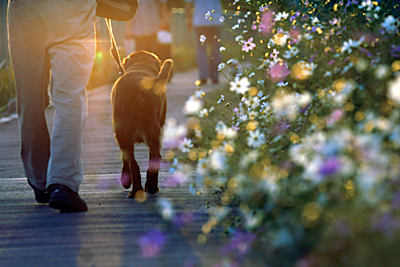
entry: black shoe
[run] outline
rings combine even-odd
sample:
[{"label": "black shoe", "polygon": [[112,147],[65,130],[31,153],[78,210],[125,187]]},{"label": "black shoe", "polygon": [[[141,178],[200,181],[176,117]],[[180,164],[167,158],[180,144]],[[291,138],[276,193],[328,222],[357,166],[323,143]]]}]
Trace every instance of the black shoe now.
[{"label": "black shoe", "polygon": [[78,194],[66,186],[59,184],[54,184],[50,186],[50,197],[49,206],[54,209],[59,209],[61,213],[78,212],[86,212],[88,209],[86,203],[80,198]]},{"label": "black shoe", "polygon": [[32,185],[30,181],[28,179],[28,183],[33,190],[34,190],[35,198],[38,203],[49,203],[50,195],[49,191],[45,190],[41,190]]}]

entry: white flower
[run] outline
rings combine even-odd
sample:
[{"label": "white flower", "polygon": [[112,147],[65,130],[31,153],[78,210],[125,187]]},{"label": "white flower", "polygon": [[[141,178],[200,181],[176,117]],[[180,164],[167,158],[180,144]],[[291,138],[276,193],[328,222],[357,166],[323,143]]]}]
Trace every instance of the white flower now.
[{"label": "white flower", "polygon": [[205,15],[205,19],[208,20],[211,18],[211,13],[209,10]]},{"label": "white flower", "polygon": [[186,114],[197,114],[203,107],[203,101],[200,99],[193,96],[191,96],[185,103],[185,105],[183,109],[183,112]]},{"label": "white flower", "polygon": [[182,139],[186,135],[187,131],[186,127],[183,125],[179,125],[178,127],[176,120],[173,118],[168,118],[164,127],[163,142],[163,146],[169,148],[173,148],[177,147]]},{"label": "white flower", "polygon": [[388,33],[394,33],[396,30],[397,26],[397,22],[395,18],[391,15],[390,15],[386,17],[383,23],[381,23],[382,28]]},{"label": "white flower", "polygon": [[190,148],[194,147],[193,146],[191,139],[183,138],[180,143],[178,147],[179,147],[179,148],[182,152],[186,153],[190,151]]},{"label": "white flower", "polygon": [[205,107],[204,109],[201,109],[198,114],[199,117],[202,118],[208,115],[209,112],[208,111]]},{"label": "white flower", "polygon": [[226,48],[222,46],[219,48],[220,52],[222,52],[226,50]]},{"label": "white flower", "polygon": [[205,42],[206,38],[206,36],[202,34],[200,37],[200,42],[203,43]]},{"label": "white flower", "polygon": [[218,71],[222,71],[225,67],[225,62],[224,64],[223,62],[219,64],[218,67]]},{"label": "white flower", "polygon": [[376,78],[380,79],[384,79],[385,78],[390,74],[390,69],[387,65],[381,64],[377,66],[374,72]]},{"label": "white flower", "polygon": [[253,97],[244,101],[245,105],[248,107],[250,107],[254,109],[255,108],[259,106],[259,99],[256,95],[255,97]]},{"label": "white flower", "polygon": [[209,156],[210,166],[213,170],[220,171],[224,170],[226,162],[226,154],[222,151],[218,149],[216,149],[212,151]]},{"label": "white flower", "polygon": [[275,20],[278,21],[282,20],[287,19],[287,17],[290,15],[286,12],[280,12],[275,16]]},{"label": "white flower", "polygon": [[292,121],[295,119],[298,113],[299,109],[299,98],[293,93],[288,93],[284,91],[282,91],[275,96],[272,102],[272,106],[277,117],[285,117]]},{"label": "white flower", "polygon": [[292,46],[291,49],[285,52],[285,55],[282,56],[287,59],[291,58],[295,56],[299,53],[299,49],[295,46]]},{"label": "white flower", "polygon": [[265,135],[259,131],[261,130],[259,129],[255,129],[257,130],[251,131],[250,130],[249,135],[247,138],[247,145],[250,147],[255,148],[259,147],[264,144],[265,144]]},{"label": "white flower", "polygon": [[230,90],[239,94],[244,94],[249,90],[250,82],[249,82],[247,77],[244,77],[240,79],[240,77],[235,77],[235,80],[232,82],[230,82]]},{"label": "white flower", "polygon": [[398,104],[400,104],[400,75],[398,75],[395,80],[388,82],[388,86],[387,97]]},{"label": "white flower", "polygon": [[235,37],[235,41],[240,43],[241,42],[243,41],[243,36],[240,35]]},{"label": "white flower", "polygon": [[220,22],[224,22],[225,20],[225,19],[222,15],[219,19]]},{"label": "white flower", "polygon": [[311,99],[311,95],[310,93],[306,91],[307,92],[302,93],[300,96],[299,102],[299,106],[302,108],[304,108],[310,103]]},{"label": "white flower", "polygon": [[351,48],[359,47],[360,45],[364,40],[365,39],[364,36],[357,41],[350,39],[347,41],[345,41],[342,47],[342,51],[341,52],[343,53],[347,51],[349,52],[347,53],[352,53],[352,49]]},{"label": "white flower", "polygon": [[161,216],[162,214],[163,219],[168,220],[174,219],[173,218],[175,214],[173,207],[173,205],[169,199],[161,197],[163,198],[159,198],[157,202],[157,205],[161,211]]},{"label": "white flower", "polygon": [[311,22],[312,24],[316,24],[320,22],[318,18],[319,17],[313,17]]},{"label": "white flower", "polygon": [[233,129],[235,128],[228,127],[221,121],[219,121],[216,126],[215,131],[216,129],[217,134],[221,135],[228,139],[232,139],[236,137],[237,133],[237,130]]}]

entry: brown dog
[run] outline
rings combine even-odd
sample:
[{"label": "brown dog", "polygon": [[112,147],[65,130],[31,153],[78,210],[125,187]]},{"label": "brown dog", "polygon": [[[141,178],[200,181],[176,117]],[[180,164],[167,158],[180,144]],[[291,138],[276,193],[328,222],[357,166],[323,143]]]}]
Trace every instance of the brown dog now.
[{"label": "brown dog", "polygon": [[149,163],[147,173],[147,179],[145,185],[145,190],[150,194],[154,194],[158,192],[158,173],[161,161],[161,154],[162,132],[166,117],[167,103],[165,85],[169,78],[173,62],[170,58],[162,63],[156,55],[145,51],[140,51],[131,54],[122,62],[126,73],[115,82],[111,93],[113,112],[113,123],[116,140],[122,152],[122,160],[123,164],[121,178],[121,183],[124,188],[128,189],[132,184],[132,189],[128,197],[133,198],[139,198],[143,197],[143,188],[141,182],[140,170],[134,156],[134,143],[144,143],[148,145],[149,149]]}]

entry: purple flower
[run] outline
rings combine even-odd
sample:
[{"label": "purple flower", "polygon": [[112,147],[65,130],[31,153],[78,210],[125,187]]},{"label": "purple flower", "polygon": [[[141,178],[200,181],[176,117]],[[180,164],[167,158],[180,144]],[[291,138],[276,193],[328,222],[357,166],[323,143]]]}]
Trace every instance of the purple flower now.
[{"label": "purple flower", "polygon": [[395,232],[400,229],[400,220],[392,215],[388,213],[384,213],[384,214],[376,216],[371,219],[371,228],[376,231],[384,233],[388,238],[393,237],[394,232]]},{"label": "purple flower", "polygon": [[297,10],[290,18],[290,22],[291,22],[297,18],[300,14],[299,10],[298,12]]},{"label": "purple flower", "polygon": [[397,191],[393,197],[392,200],[392,207],[396,209],[400,209],[400,191]]},{"label": "purple flower", "polygon": [[335,175],[340,168],[341,164],[340,165],[340,160],[335,157],[331,157],[333,158],[328,158],[328,159],[324,161],[320,169],[319,170],[319,174],[321,174],[323,176]]},{"label": "purple flower", "polygon": [[286,120],[282,120],[282,121],[275,125],[274,128],[273,132],[276,136],[277,135],[284,133],[288,128],[289,130],[290,125]]},{"label": "purple flower", "polygon": [[246,232],[238,231],[233,236],[228,244],[222,249],[222,253],[225,254],[232,254],[238,256],[239,258],[244,256],[248,251],[249,253],[252,244],[256,237],[256,235],[251,233]]},{"label": "purple flower", "polygon": [[158,256],[165,243],[167,238],[166,235],[159,230],[158,229],[154,229],[149,231],[145,234],[139,238],[139,244],[141,248],[141,253],[142,257],[149,258]]},{"label": "purple flower", "polygon": [[393,45],[392,44],[391,56],[394,57],[400,57],[400,45],[397,46]]}]

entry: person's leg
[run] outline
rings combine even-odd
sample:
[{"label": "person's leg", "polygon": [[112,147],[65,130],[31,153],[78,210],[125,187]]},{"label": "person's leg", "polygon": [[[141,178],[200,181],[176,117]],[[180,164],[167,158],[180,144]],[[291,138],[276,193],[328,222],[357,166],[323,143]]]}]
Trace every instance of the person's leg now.
[{"label": "person's leg", "polygon": [[[195,34],[196,38],[195,43],[196,41],[197,62],[199,70],[199,77],[200,81],[206,81],[209,76],[209,72],[207,60],[207,45],[200,42],[200,36],[203,35],[208,36],[207,27],[196,27],[195,30]],[[210,41],[208,37],[207,38],[205,42],[207,42],[206,43]]]},{"label": "person's leg", "polygon": [[30,184],[41,190],[46,190],[46,177],[48,164],[48,160],[50,155],[50,139],[46,122],[45,113],[45,95],[47,92],[49,77],[49,62],[45,52],[46,28],[42,20],[38,15],[34,7],[38,3],[30,1],[10,1],[8,12],[8,23],[9,45],[15,78],[19,121],[21,138],[21,155],[26,176]]},{"label": "person's leg", "polygon": [[211,56],[209,59],[209,63],[208,61],[209,67],[210,76],[211,78],[213,83],[218,83],[218,75],[219,77],[218,69],[218,65],[222,62],[222,58],[220,51],[219,52],[220,44],[217,40],[221,38],[221,32],[219,28],[217,27],[210,27],[209,31],[210,39],[209,46],[210,44],[211,52]]},{"label": "person's leg", "polygon": [[90,0],[73,2],[59,0],[48,3],[48,31],[52,33],[49,43],[48,50],[52,74],[52,101],[56,110],[51,142],[51,154],[48,167],[47,182],[48,187],[54,184],[60,184],[66,186],[77,193],[83,177],[81,162],[82,136],[87,114],[86,86],[89,79],[95,56],[94,26],[95,18],[95,2]]}]

